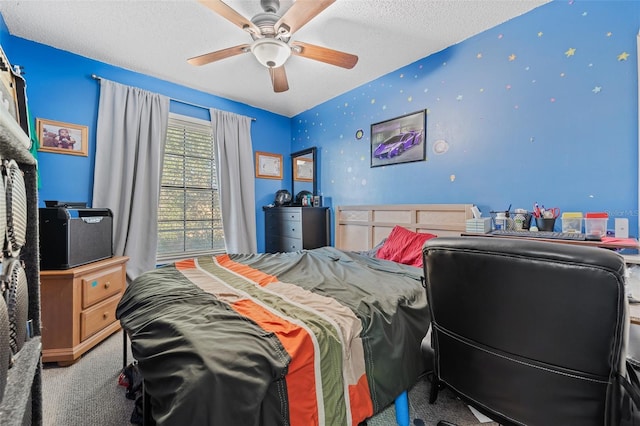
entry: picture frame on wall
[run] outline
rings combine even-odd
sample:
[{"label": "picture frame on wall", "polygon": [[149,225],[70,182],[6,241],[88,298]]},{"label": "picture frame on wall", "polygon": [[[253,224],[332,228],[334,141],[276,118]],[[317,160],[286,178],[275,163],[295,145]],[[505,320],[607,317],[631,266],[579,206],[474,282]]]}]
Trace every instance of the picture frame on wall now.
[{"label": "picture frame on wall", "polygon": [[278,154],[256,151],[255,156],[255,170],[256,178],[275,179],[282,179],[283,167],[283,158],[281,154]]},{"label": "picture frame on wall", "polygon": [[79,125],[46,119],[36,118],[36,126],[39,143],[38,151],[83,156],[88,156],[88,126]]},{"label": "picture frame on wall", "polygon": [[375,167],[426,160],[426,110],[422,110],[370,125],[371,126],[370,151],[371,167]]},{"label": "picture frame on wall", "polygon": [[313,168],[314,166],[312,158],[297,157],[293,160],[295,161],[293,172],[294,172],[294,181],[313,182]]}]

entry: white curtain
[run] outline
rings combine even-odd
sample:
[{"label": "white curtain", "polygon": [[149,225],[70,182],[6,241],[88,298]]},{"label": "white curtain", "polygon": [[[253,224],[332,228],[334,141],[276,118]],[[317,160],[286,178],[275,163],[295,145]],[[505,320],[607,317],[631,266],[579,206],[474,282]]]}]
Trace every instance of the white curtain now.
[{"label": "white curtain", "polygon": [[215,109],[210,109],[214,140],[217,147],[217,165],[220,202],[226,249],[227,253],[257,253],[255,213],[255,197],[253,157],[253,152],[251,138],[251,118]]},{"label": "white curtain", "polygon": [[114,255],[124,255],[130,257],[127,267],[127,278],[131,281],[144,272],[155,268],[157,244],[157,218],[161,173],[169,111],[169,98],[137,88],[123,85],[101,78],[96,144],[96,156],[92,206],[112,209],[113,217],[113,234]]}]

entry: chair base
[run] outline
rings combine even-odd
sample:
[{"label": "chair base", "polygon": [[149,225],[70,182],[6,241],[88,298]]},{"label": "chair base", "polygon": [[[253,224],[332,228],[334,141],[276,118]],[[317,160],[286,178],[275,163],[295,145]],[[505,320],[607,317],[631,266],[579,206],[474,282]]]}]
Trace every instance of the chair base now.
[{"label": "chair base", "polygon": [[429,403],[432,404],[437,400],[437,398],[439,390],[443,389],[444,387],[444,383],[440,381],[437,377],[438,376],[433,375],[431,382],[429,398]]}]

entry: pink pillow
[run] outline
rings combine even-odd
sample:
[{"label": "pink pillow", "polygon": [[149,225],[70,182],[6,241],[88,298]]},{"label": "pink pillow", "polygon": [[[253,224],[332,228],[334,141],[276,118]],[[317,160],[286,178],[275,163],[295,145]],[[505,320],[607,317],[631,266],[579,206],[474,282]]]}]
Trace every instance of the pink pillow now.
[{"label": "pink pillow", "polygon": [[391,260],[396,262],[418,267],[422,267],[423,263],[422,254],[422,247],[426,241],[437,236],[429,233],[417,233],[400,226],[395,226],[390,233],[382,247],[376,252],[376,257],[382,259]]}]

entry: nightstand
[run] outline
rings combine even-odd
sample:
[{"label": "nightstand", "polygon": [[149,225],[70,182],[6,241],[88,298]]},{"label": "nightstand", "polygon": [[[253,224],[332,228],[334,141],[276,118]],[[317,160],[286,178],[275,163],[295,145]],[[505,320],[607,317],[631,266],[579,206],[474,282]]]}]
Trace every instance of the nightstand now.
[{"label": "nightstand", "polygon": [[41,288],[42,343],[42,362],[56,362],[63,367],[72,364],[83,354],[121,328],[115,317],[115,310],[126,287],[126,264],[128,257],[118,256],[64,270],[40,270]]}]

